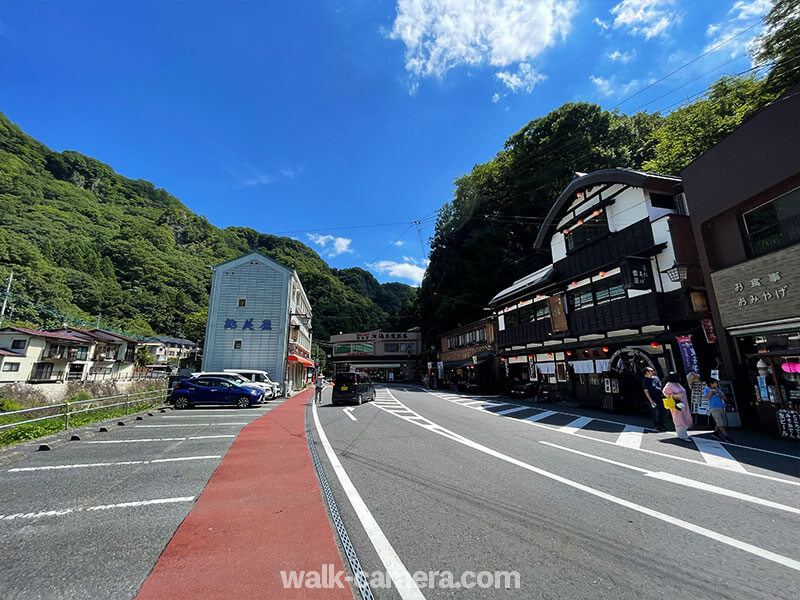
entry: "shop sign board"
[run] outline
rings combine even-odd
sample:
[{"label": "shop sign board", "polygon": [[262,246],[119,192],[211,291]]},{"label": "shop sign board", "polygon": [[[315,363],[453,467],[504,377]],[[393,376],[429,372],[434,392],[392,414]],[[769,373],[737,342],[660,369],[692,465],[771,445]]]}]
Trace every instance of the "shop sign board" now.
[{"label": "shop sign board", "polygon": [[568,329],[565,307],[564,294],[551,296],[548,300],[552,332],[566,332]]},{"label": "shop sign board", "polygon": [[711,344],[715,343],[717,339],[714,327],[713,322],[710,318],[704,318],[699,320],[700,321],[704,334],[707,343]]},{"label": "shop sign board", "polygon": [[621,271],[624,289],[644,290],[648,290],[652,289],[653,285],[650,266],[650,260],[647,258],[627,257],[621,261]]},{"label": "shop sign board", "polygon": [[781,409],[777,411],[778,424],[781,437],[796,439],[800,439],[800,411]]},{"label": "shop sign board", "polygon": [[725,327],[729,327],[797,317],[800,312],[800,245],[796,245],[711,274],[711,276],[722,323]]}]

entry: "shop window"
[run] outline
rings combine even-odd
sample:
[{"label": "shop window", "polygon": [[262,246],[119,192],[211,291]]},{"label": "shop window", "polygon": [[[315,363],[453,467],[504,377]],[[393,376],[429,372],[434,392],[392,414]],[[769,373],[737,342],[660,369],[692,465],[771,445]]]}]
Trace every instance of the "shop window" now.
[{"label": "shop window", "polygon": [[618,277],[609,278],[595,284],[595,300],[598,305],[606,303],[623,298],[627,296],[621,277],[617,276]]},{"label": "shop window", "polygon": [[2,372],[18,372],[20,367],[20,362],[4,362],[2,368]]},{"label": "shop window", "polygon": [[244,298],[239,298],[238,301],[238,307],[245,307],[246,305],[246,299]]},{"label": "shop window", "polygon": [[576,290],[569,292],[568,299],[570,309],[577,310],[585,309],[594,305],[594,300],[591,286],[585,286]]},{"label": "shop window", "polygon": [[242,349],[242,340],[234,340],[233,348],[234,350],[238,350]]},{"label": "shop window", "polygon": [[524,324],[529,323],[535,320],[533,304],[529,304],[524,306],[517,309],[518,316],[518,320],[520,324]]},{"label": "shop window", "polygon": [[11,349],[14,350],[23,350],[26,348],[26,344],[27,340],[25,339],[14,339],[16,340],[12,340]]},{"label": "shop window", "polygon": [[334,353],[337,354],[346,354],[350,353],[352,347],[348,344],[339,344],[334,347]]},{"label": "shop window", "polygon": [[399,351],[400,350],[399,345],[400,344],[394,343],[389,343],[385,344],[385,352],[390,353],[395,353]]},{"label": "shop window", "polygon": [[535,316],[536,320],[544,319],[549,318],[550,314],[549,305],[547,301],[541,301],[534,304],[535,310]]},{"label": "shop window", "polygon": [[658,193],[650,192],[649,196],[650,196],[651,203],[654,208],[658,208],[676,210],[676,205],[675,199],[674,195]]},{"label": "shop window", "polygon": [[782,196],[766,203],[744,214],[743,219],[749,254],[753,256],[759,256],[790,245],[800,241],[800,187]]},{"label": "shop window", "polygon": [[604,210],[601,214],[587,221],[582,225],[574,227],[565,237],[568,251],[574,250],[592,242],[608,234],[609,232],[607,217]]}]

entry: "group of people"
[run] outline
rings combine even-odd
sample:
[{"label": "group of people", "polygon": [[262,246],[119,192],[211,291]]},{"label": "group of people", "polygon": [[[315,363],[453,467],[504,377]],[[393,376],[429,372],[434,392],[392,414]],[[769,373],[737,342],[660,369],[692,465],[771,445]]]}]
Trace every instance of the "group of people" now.
[{"label": "group of people", "polygon": [[[650,404],[654,428],[658,431],[666,431],[664,420],[664,410],[669,410],[679,440],[687,442],[692,442],[687,430],[693,426],[693,420],[685,388],[680,383],[680,378],[676,372],[670,372],[666,379],[666,383],[663,387],[653,368],[648,366],[645,371],[645,377],[643,383],[643,391]],[[709,413],[715,421],[715,428],[712,436],[721,441],[732,442],[732,438],[727,433],[727,416],[725,395],[719,388],[719,381],[712,378],[702,392],[703,397],[707,400]]]}]

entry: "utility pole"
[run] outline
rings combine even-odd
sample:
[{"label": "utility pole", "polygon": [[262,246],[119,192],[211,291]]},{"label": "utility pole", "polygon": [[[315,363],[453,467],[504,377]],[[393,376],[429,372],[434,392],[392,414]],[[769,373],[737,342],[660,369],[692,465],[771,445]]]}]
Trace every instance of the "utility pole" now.
[{"label": "utility pole", "polygon": [[13,270],[9,276],[5,294],[4,299],[2,305],[2,309],[0,309],[0,328],[2,325],[6,310],[11,287],[13,279]]}]

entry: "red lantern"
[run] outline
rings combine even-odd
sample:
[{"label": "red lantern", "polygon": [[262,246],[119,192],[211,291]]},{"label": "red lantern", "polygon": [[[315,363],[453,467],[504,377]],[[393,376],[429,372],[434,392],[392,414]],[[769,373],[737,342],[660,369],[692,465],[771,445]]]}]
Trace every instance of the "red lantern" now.
[{"label": "red lantern", "polygon": [[652,348],[657,349],[659,346],[660,345],[656,342],[652,342],[650,345]]},{"label": "red lantern", "polygon": [[604,346],[603,348],[602,346],[602,350],[604,353],[608,353],[609,351],[609,347]]}]

